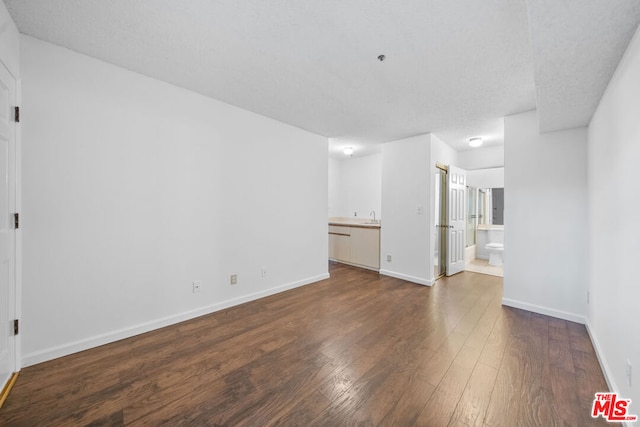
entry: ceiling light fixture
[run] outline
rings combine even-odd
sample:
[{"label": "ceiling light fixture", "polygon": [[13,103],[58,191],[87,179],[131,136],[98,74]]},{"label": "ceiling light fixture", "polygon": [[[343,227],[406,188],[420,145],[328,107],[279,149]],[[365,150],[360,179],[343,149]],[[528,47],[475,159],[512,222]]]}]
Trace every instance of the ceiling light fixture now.
[{"label": "ceiling light fixture", "polygon": [[353,154],[354,150],[352,147],[345,147],[343,150],[344,154],[350,156]]},{"label": "ceiling light fixture", "polygon": [[481,146],[483,143],[483,139],[479,137],[474,137],[476,138],[471,138],[469,141],[469,146],[474,147],[474,148],[477,147]]}]

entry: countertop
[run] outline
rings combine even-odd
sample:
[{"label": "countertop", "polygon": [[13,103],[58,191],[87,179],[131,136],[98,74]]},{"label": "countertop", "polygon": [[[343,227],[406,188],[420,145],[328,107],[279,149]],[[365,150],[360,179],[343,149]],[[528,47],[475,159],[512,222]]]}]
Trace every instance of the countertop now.
[{"label": "countertop", "polygon": [[478,230],[504,230],[504,225],[499,225],[483,224],[479,224],[477,227]]},{"label": "countertop", "polygon": [[345,218],[341,217],[332,217],[328,221],[329,225],[342,226],[356,227],[363,228],[368,228],[381,229],[381,221],[376,219],[375,225],[372,219]]}]

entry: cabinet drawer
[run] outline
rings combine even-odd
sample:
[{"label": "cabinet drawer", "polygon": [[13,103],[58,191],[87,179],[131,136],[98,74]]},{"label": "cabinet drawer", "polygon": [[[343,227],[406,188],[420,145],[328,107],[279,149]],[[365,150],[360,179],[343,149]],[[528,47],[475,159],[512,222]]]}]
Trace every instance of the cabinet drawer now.
[{"label": "cabinet drawer", "polygon": [[329,234],[332,234],[349,236],[351,235],[352,227],[342,226],[329,225]]}]

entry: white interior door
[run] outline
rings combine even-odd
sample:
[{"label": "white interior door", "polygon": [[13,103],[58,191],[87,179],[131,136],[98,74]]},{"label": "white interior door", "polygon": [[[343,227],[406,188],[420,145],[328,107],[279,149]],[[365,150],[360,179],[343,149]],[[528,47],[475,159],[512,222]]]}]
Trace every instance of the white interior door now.
[{"label": "white interior door", "polygon": [[16,235],[13,218],[15,211],[16,191],[15,178],[16,156],[14,109],[16,102],[16,81],[0,61],[0,228],[0,390],[16,370],[16,338],[13,332],[13,321],[15,317],[16,306],[15,267],[15,245]]},{"label": "white interior door", "polygon": [[450,276],[464,270],[465,266],[464,254],[465,250],[466,224],[465,219],[466,210],[465,206],[466,200],[466,172],[462,169],[450,166],[448,170],[448,215],[447,250],[446,275]]}]

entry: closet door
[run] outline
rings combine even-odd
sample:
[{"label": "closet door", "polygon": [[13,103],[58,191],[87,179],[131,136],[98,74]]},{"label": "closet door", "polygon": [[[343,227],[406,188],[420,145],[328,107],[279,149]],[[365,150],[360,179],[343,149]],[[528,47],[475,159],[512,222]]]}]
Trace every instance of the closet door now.
[{"label": "closet door", "polygon": [[447,244],[447,252],[446,275],[450,276],[464,270],[465,266],[464,253],[465,253],[466,221],[466,171],[456,167],[450,166],[448,172],[448,221]]}]

